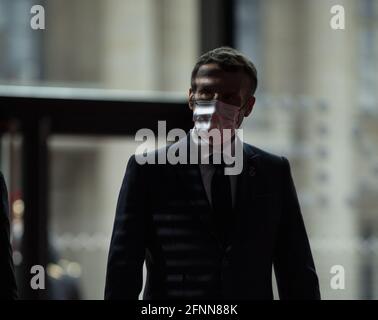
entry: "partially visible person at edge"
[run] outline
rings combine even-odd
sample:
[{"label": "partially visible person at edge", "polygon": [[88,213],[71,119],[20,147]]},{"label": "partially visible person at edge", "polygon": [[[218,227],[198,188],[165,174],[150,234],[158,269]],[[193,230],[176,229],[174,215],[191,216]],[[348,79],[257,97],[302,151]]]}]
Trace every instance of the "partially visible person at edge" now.
[{"label": "partially visible person at edge", "polygon": [[18,298],[16,282],[15,278],[13,261],[12,256],[12,250],[10,242],[10,235],[9,212],[8,195],[4,177],[0,171],[0,241],[0,299],[4,300],[6,299],[13,300]]}]

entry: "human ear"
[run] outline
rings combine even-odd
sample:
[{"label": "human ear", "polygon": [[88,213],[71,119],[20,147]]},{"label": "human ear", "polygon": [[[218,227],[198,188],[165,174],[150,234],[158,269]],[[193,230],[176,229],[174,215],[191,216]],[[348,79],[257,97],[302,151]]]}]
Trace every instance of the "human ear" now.
[{"label": "human ear", "polygon": [[256,100],[254,96],[250,96],[247,101],[246,105],[246,109],[244,113],[244,117],[250,116],[248,115],[251,113]]},{"label": "human ear", "polygon": [[193,88],[189,88],[188,101],[188,105],[190,110],[193,110],[194,104],[194,93],[192,89]]}]

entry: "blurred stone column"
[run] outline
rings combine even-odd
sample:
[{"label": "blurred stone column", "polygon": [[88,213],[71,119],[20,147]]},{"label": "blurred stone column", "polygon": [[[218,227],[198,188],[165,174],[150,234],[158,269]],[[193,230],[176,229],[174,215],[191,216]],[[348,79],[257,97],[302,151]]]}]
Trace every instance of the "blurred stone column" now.
[{"label": "blurred stone column", "polygon": [[113,88],[120,88],[134,90],[158,90],[181,91],[186,92],[190,84],[190,73],[198,53],[198,24],[197,1],[175,0],[111,0],[103,3],[104,22],[103,39],[103,80],[106,87]]},{"label": "blurred stone column", "polygon": [[[305,156],[304,148],[307,137],[306,129],[308,124],[307,109],[302,107],[304,100],[299,98],[303,95],[304,87],[303,79],[306,75],[303,69],[305,58],[303,54],[306,35],[303,26],[306,22],[303,14],[306,2],[299,0],[280,1],[276,0],[265,0],[259,2],[261,12],[259,17],[261,33],[261,50],[259,76],[259,92],[264,94],[264,101],[259,101],[259,95],[257,99],[257,105],[256,116],[260,118],[264,112],[268,119],[269,127],[261,131],[261,137],[251,136],[252,143],[259,143],[255,140],[260,139],[260,144],[266,147],[273,147],[275,153],[285,155],[289,160],[307,230],[310,236],[314,234],[312,230],[314,226],[309,221],[308,217],[310,204],[305,202],[307,198],[304,194],[308,184],[307,164],[308,160]],[[275,298],[278,298],[275,281],[273,281]]]},{"label": "blurred stone column", "polygon": [[[30,25],[30,21],[33,16],[30,11],[32,7],[36,4],[33,0],[21,0],[17,1],[7,0],[0,1],[0,54],[0,75],[1,80],[7,84],[16,84],[29,85],[41,79],[43,71],[42,57],[42,50],[44,30],[33,30]],[[45,6],[45,1],[40,1],[38,4]]]},{"label": "blurred stone column", "polygon": [[100,5],[105,1],[97,0],[66,0],[64,1],[46,1],[46,28],[44,32],[43,54],[44,80],[50,84],[58,86],[81,87],[87,86],[91,87],[99,85],[101,78],[100,70],[101,60],[103,56],[102,45],[102,35],[103,29],[102,20],[103,12]]},{"label": "blurred stone column", "polygon": [[[321,1],[306,1],[306,11],[297,13],[306,17],[306,36],[304,40],[306,44],[306,49],[303,53],[306,62],[300,66],[306,76],[303,80],[306,86],[305,92],[319,101],[310,111],[308,130],[309,143],[314,152],[309,162],[309,190],[313,192],[314,204],[308,213],[311,224],[312,233],[316,239],[321,240],[313,245],[319,249],[314,251],[324,296],[329,299],[359,299],[359,285],[358,244],[355,240],[358,236],[358,222],[356,213],[351,204],[351,199],[357,188],[356,183],[358,172],[355,167],[356,155],[352,142],[353,124],[356,116],[357,60],[357,41],[356,37],[357,17],[356,2],[351,0],[337,1],[323,0]],[[330,25],[331,15],[330,10],[334,4],[341,4],[345,9],[346,30],[333,30]],[[342,265],[345,269],[345,290],[335,290],[330,287],[330,281],[333,275],[329,271],[333,265]]]},{"label": "blurred stone column", "polygon": [[[268,0],[261,2],[261,24],[263,48],[259,77],[262,91],[270,98],[266,103],[273,107],[268,110],[271,125],[268,136],[265,131],[262,141],[271,141],[284,150],[283,154],[288,155],[301,204],[302,211],[312,246],[323,298],[340,299],[359,298],[358,256],[354,241],[358,235],[358,222],[350,200],[355,191],[356,171],[352,137],[353,122],[356,112],[355,90],[356,86],[357,48],[355,31],[357,24],[355,1],[333,1],[329,0],[315,1],[291,0],[286,1]],[[334,30],[330,28],[331,7],[336,4],[344,5],[346,17],[346,30]],[[333,265],[342,265],[345,269],[345,290],[333,290],[330,286],[331,279],[334,275],[329,272]]]}]

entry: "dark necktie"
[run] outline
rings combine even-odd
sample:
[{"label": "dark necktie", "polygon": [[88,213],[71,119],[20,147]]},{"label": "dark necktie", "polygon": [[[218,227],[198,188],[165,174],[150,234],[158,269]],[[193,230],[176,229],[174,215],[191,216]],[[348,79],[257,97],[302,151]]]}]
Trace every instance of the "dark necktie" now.
[{"label": "dark necktie", "polygon": [[231,227],[229,224],[232,213],[232,197],[231,192],[230,177],[224,174],[224,163],[222,164],[214,164],[216,169],[212,179],[211,187],[211,191],[213,211],[213,218],[215,225],[222,240],[224,245],[225,245],[227,238],[227,233]]}]

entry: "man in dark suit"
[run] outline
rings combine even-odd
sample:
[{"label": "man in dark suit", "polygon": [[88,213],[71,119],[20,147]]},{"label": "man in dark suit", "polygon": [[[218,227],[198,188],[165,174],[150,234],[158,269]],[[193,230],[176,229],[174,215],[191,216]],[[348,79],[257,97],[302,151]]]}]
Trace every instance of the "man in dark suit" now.
[{"label": "man in dark suit", "polygon": [[[153,154],[156,159],[182,147],[187,148],[187,163],[141,164],[135,154],[129,160],[119,196],[109,254],[105,290],[105,299],[137,299],[142,287],[142,267],[145,259],[147,268],[147,278],[143,299],[273,299],[272,286],[272,265],[275,271],[280,299],[320,299],[318,280],[288,161],[285,157],[274,155],[241,141],[234,132],[251,112],[255,101],[254,93],[257,85],[257,75],[255,65],[239,52],[231,48],[222,47],[201,55],[193,70],[191,87],[189,91],[189,106],[193,111],[195,126],[186,136],[174,144],[158,150]],[[190,163],[192,151],[206,144],[210,147],[207,158],[214,159],[216,140],[208,139],[198,133],[209,132],[212,128],[232,130],[231,146],[233,151],[240,145],[242,150],[242,168],[240,173],[233,175],[225,175],[226,157],[219,163],[210,162]],[[222,134],[220,143],[223,147],[227,140]]]},{"label": "man in dark suit", "polygon": [[12,255],[12,251],[10,243],[10,230],[8,214],[9,214],[8,197],[7,190],[4,178],[1,172],[0,173],[0,240],[0,299],[17,299],[17,292]]}]

